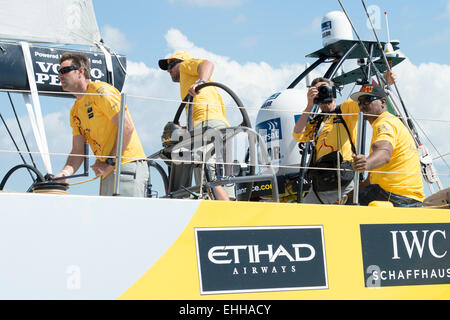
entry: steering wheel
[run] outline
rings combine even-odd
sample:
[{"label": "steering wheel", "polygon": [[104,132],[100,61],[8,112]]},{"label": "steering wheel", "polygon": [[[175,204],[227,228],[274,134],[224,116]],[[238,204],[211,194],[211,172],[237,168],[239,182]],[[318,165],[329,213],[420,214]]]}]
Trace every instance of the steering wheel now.
[{"label": "steering wheel", "polygon": [[[232,97],[240,111],[242,116],[242,122],[238,125],[251,128],[251,123],[246,110],[238,96],[229,88],[221,83],[215,82],[208,82],[197,86],[195,90],[198,92],[203,88],[211,86],[219,87],[225,91]],[[178,109],[172,122],[178,125],[180,117],[182,113],[185,108],[186,104],[192,102],[193,98],[189,93],[183,100]]]}]

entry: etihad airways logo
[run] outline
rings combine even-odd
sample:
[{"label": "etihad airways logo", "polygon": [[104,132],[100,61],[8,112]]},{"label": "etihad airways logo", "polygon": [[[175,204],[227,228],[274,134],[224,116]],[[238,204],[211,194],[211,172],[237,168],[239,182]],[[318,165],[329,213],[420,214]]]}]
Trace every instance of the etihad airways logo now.
[{"label": "etihad airways logo", "polygon": [[361,225],[361,235],[366,287],[383,286],[418,285],[435,284],[450,284],[450,224],[409,224],[387,225]]},{"label": "etihad airways logo", "polygon": [[319,226],[300,226],[298,227],[262,227],[240,228],[202,228],[196,229],[197,254],[200,278],[200,290],[202,294],[266,291],[296,290],[317,289],[328,288],[327,280],[323,234],[323,228]]},{"label": "etihad airways logo", "polygon": [[[291,262],[308,261],[312,260],[315,256],[315,251],[314,247],[308,244],[292,244],[291,246],[293,250],[288,250],[281,245],[280,244],[274,253],[274,248],[273,244],[269,244],[265,249],[261,249],[259,245],[248,245],[226,246],[216,246],[211,248],[208,253],[208,257],[211,262],[217,264],[237,264],[241,263],[242,256],[248,263],[261,263],[261,256],[266,256],[271,263],[275,262],[279,257],[284,257]],[[310,251],[306,257],[301,257],[300,252],[300,248],[306,248]],[[225,259],[221,258],[225,256]]]}]

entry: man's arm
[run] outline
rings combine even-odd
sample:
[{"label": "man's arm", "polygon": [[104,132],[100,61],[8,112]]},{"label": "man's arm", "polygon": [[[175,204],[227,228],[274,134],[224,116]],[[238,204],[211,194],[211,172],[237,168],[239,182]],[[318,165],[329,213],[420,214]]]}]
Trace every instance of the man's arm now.
[{"label": "man's arm", "polygon": [[307,106],[304,110],[301,116],[295,125],[294,129],[294,133],[303,133],[307,124],[308,119],[310,115],[309,113],[310,113],[314,105],[314,98],[318,95],[318,91],[316,87],[311,87],[308,91],[307,95],[308,101]]},{"label": "man's arm", "polygon": [[[209,80],[211,78],[214,71],[214,64],[208,60],[204,60],[198,65],[197,70],[198,75],[200,80],[201,79],[205,81],[205,82]],[[191,96],[194,96],[198,94],[195,92],[195,88],[201,83],[193,83],[195,84],[191,85],[188,91]]]},{"label": "man's arm", "polygon": [[[59,173],[55,175],[55,177],[72,176],[79,168],[84,160],[84,148],[85,140],[84,136],[80,135],[75,135],[77,136],[73,136],[72,149],[64,167]],[[61,180],[60,181],[67,184],[67,179]]]},{"label": "man's arm", "polygon": [[391,143],[384,140],[375,142],[372,146],[372,151],[368,157],[364,155],[353,155],[353,166],[355,170],[364,171],[369,171],[378,168],[382,166],[390,161],[392,155],[393,147]]}]

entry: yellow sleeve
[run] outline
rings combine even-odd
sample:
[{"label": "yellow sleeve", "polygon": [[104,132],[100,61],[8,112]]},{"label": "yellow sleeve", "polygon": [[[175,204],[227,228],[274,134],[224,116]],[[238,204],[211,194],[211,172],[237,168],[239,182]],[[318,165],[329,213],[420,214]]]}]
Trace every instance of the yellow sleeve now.
[{"label": "yellow sleeve", "polygon": [[94,95],[96,102],[96,104],[99,108],[107,117],[110,121],[120,110],[121,101],[121,97],[120,92],[113,87],[106,84],[102,84],[96,89],[96,93],[100,95]]},{"label": "yellow sleeve", "polygon": [[373,127],[373,131],[372,144],[379,141],[386,141],[390,142],[394,147],[395,145],[396,133],[394,128],[389,122],[385,121],[380,121],[375,123]]},{"label": "yellow sleeve", "polygon": [[351,126],[348,124],[353,124],[357,122],[358,120],[358,115],[360,111],[359,107],[357,102],[350,99],[349,100],[345,100],[341,105],[341,110],[342,116],[346,122],[349,127]]},{"label": "yellow sleeve", "polygon": [[292,135],[294,139],[298,142],[303,142],[312,141],[314,138],[314,126],[309,123],[308,123],[305,128],[305,130],[301,133],[297,133],[293,132]]},{"label": "yellow sleeve", "polygon": [[[180,66],[180,72],[183,73],[187,74],[194,77],[198,76],[198,67],[200,63],[204,61],[204,59],[191,59],[183,62]],[[204,79],[207,80],[209,79]]]}]

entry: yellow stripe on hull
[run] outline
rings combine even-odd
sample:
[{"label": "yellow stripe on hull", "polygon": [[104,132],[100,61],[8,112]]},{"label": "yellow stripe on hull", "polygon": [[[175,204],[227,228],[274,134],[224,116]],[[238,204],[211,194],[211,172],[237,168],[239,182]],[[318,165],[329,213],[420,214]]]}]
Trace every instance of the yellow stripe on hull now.
[{"label": "yellow stripe on hull", "polygon": [[[434,224],[450,224],[450,214],[448,210],[343,206],[325,206],[301,204],[286,204],[235,202],[203,201],[182,234],[153,267],[123,294],[120,299],[239,299],[450,299],[450,265],[446,264],[444,284],[406,285],[396,286],[366,287],[365,283],[361,237],[361,225]],[[197,254],[195,228],[287,227],[285,226],[323,226],[327,280],[327,289],[273,291],[261,289],[264,292],[251,292],[228,294],[201,294],[200,287],[199,264]],[[448,262],[450,234],[435,233],[433,240],[440,240],[448,251],[444,256],[441,246],[436,255],[443,256]],[[398,238],[399,243],[402,239],[399,233],[394,233]],[[432,277],[430,272],[427,277]]]}]

